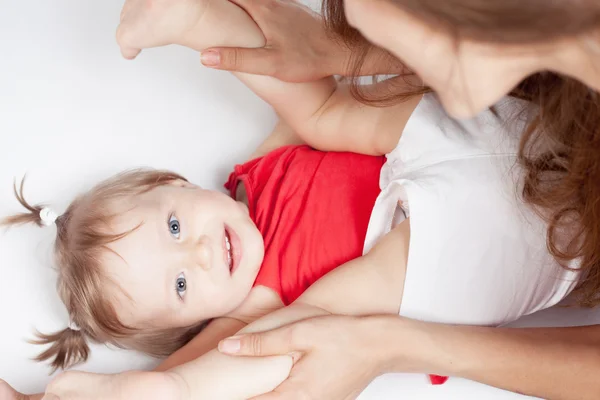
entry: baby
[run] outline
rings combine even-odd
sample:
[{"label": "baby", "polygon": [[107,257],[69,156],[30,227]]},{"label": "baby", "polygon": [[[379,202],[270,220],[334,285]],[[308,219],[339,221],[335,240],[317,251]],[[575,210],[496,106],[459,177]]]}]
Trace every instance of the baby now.
[{"label": "baby", "polygon": [[[105,377],[70,375],[73,379],[85,379],[74,386],[63,379],[48,388],[54,394],[70,393],[73,399],[128,398],[198,398],[245,399],[271,390],[286,377],[291,365],[287,356],[261,360],[228,358],[213,351],[197,359],[220,340],[258,318],[246,331],[267,329],[307,317],[332,313],[355,315],[394,313],[444,322],[498,325],[556,303],[570,292],[576,282],[573,273],[562,269],[545,251],[543,236],[524,222],[510,173],[515,161],[515,138],[502,138],[503,129],[497,121],[485,119],[461,124],[445,120],[434,97],[416,98],[386,109],[366,106],[352,99],[347,89],[332,78],[305,84],[289,84],[266,77],[239,75],[242,80],[271,105],[292,128],[280,125],[251,162],[236,168],[227,185],[233,198],[195,186],[170,172],[139,171],[117,176],[75,201],[63,215],[55,218],[48,209],[30,206],[19,193],[20,202],[31,212],[8,219],[7,224],[26,222],[57,225],[56,255],[60,273],[59,289],[74,324],[63,332],[41,338],[52,347],[40,358],[54,358],[54,367],[63,367],[86,358],[85,338],[167,356],[197,335],[208,320],[213,320],[197,337],[162,367],[169,372]],[[136,54],[135,48],[176,42],[198,50],[214,45],[263,46],[264,38],[251,19],[240,8],[224,0],[186,0],[149,2],[131,1],[126,5],[119,36],[125,56]],[[376,185],[384,154],[389,158],[381,176],[382,195]],[[224,375],[240,383],[234,387],[223,385]],[[500,299],[496,308],[488,307],[487,298]],[[518,268],[521,279],[515,282],[516,272],[505,267]],[[311,146],[280,147],[304,142]],[[133,9],[139,18],[128,20]],[[141,43],[151,37],[157,42]],[[512,302],[501,301],[510,295]]]},{"label": "baby", "polygon": [[[361,255],[371,211],[379,192],[378,176],[385,158],[348,153],[321,152],[306,146],[290,145],[282,147],[236,167],[226,185],[232,196],[198,187],[173,172],[149,170],[128,171],[106,180],[78,198],[59,216],[49,209],[30,205],[23,196],[23,184],[17,195],[18,200],[30,212],[7,218],[3,225],[32,222],[42,225],[57,225],[55,250],[59,293],[69,312],[72,324],[61,332],[42,336],[40,342],[52,346],[39,356],[39,360],[52,359],[53,368],[66,368],[87,358],[89,351],[85,339],[134,349],[159,357],[171,355],[199,333],[209,320],[213,320],[202,339],[216,334],[217,340],[268,312],[292,303],[313,283],[332,269]],[[293,136],[281,122],[267,142]]]}]

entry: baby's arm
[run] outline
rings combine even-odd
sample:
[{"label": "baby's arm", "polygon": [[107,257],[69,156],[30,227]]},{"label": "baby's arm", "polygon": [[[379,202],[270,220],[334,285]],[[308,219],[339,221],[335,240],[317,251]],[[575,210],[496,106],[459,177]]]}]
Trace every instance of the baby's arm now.
[{"label": "baby's arm", "polygon": [[[271,77],[236,73],[236,75],[258,95],[274,107],[278,113],[305,142],[319,150],[336,151],[348,151],[376,155],[386,154],[396,146],[404,126],[420,99],[415,97],[397,105],[382,108],[364,105],[353,98],[347,86],[337,84],[333,77],[307,83],[291,83],[283,82]],[[263,47],[265,43],[262,33],[252,19],[235,4],[224,0],[196,0],[210,2],[202,18],[185,36],[181,43],[198,51],[215,46]],[[408,90],[418,83],[407,78],[395,78],[391,80],[364,87],[367,92],[386,93],[403,89]]]}]

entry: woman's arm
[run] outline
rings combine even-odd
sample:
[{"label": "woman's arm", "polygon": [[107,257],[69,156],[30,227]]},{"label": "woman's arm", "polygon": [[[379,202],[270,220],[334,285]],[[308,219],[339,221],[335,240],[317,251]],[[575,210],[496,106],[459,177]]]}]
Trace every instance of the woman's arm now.
[{"label": "woman's arm", "polygon": [[[383,373],[392,372],[426,373],[461,377],[515,392],[548,399],[567,400],[596,400],[600,391],[600,325],[565,328],[533,328],[519,329],[457,326],[422,322],[394,316],[374,316],[356,319],[339,316],[329,316],[301,321],[273,331],[246,335],[222,342],[219,348],[227,353],[243,356],[265,356],[303,351],[304,364],[299,364],[291,371],[297,380],[284,382],[277,390],[281,400],[291,400],[300,397],[312,398],[343,399],[350,393],[360,392],[370,380]],[[359,376],[333,385],[324,377],[334,375],[338,376],[355,374],[357,370],[362,372]],[[340,341],[340,332],[344,332],[344,340]]]},{"label": "woman's arm", "polygon": [[[599,399],[600,392],[600,325],[582,327],[560,328],[537,328],[517,329],[452,326],[400,321],[392,323],[396,332],[406,330],[406,325],[410,326],[415,338],[420,337],[419,352],[412,357],[418,362],[420,371],[457,376],[516,392],[538,397],[552,399],[576,400]],[[401,358],[401,352],[407,352],[406,348],[400,350],[401,344],[395,341],[398,345],[394,353]],[[401,367],[402,362],[391,361]]]}]

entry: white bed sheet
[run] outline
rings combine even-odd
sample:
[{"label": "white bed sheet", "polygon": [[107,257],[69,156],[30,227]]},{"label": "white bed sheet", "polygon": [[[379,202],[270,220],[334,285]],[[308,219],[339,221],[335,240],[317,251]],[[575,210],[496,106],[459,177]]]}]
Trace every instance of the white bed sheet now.
[{"label": "white bed sheet", "polygon": [[[199,64],[197,55],[185,49],[173,47],[147,51],[135,62],[122,60],[113,39],[122,1],[116,0],[90,2],[78,0],[0,0],[0,196],[0,215],[20,211],[11,192],[12,179],[28,173],[27,197],[30,201],[50,203],[61,212],[73,196],[99,180],[125,168],[144,166],[174,169],[203,186],[219,188],[234,163],[241,162],[266,135],[276,120],[270,108],[227,73],[205,70]],[[67,321],[66,313],[54,290],[55,276],[50,263],[50,247],[54,234],[53,228],[22,227],[0,235],[0,376],[24,392],[41,391],[49,379],[47,367],[30,360],[40,349],[25,342],[35,327],[45,332],[64,328]],[[523,397],[462,380],[452,379],[442,387],[431,387],[421,375],[389,375],[379,379],[362,395],[363,400],[408,398],[413,399],[518,399]],[[90,361],[80,369],[97,372],[113,372],[135,368],[151,368],[157,361],[142,355],[95,346]],[[529,319],[529,324],[546,325],[600,322],[598,312],[570,310],[551,310]]]}]

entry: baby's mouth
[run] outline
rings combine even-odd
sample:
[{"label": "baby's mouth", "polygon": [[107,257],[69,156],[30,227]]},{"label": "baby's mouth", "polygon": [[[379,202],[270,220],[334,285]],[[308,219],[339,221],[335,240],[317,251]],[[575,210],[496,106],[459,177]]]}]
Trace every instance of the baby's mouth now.
[{"label": "baby's mouth", "polygon": [[233,255],[230,236],[226,228],[225,231],[225,244],[226,252],[227,264],[229,268],[230,273],[231,273],[233,266]]}]

